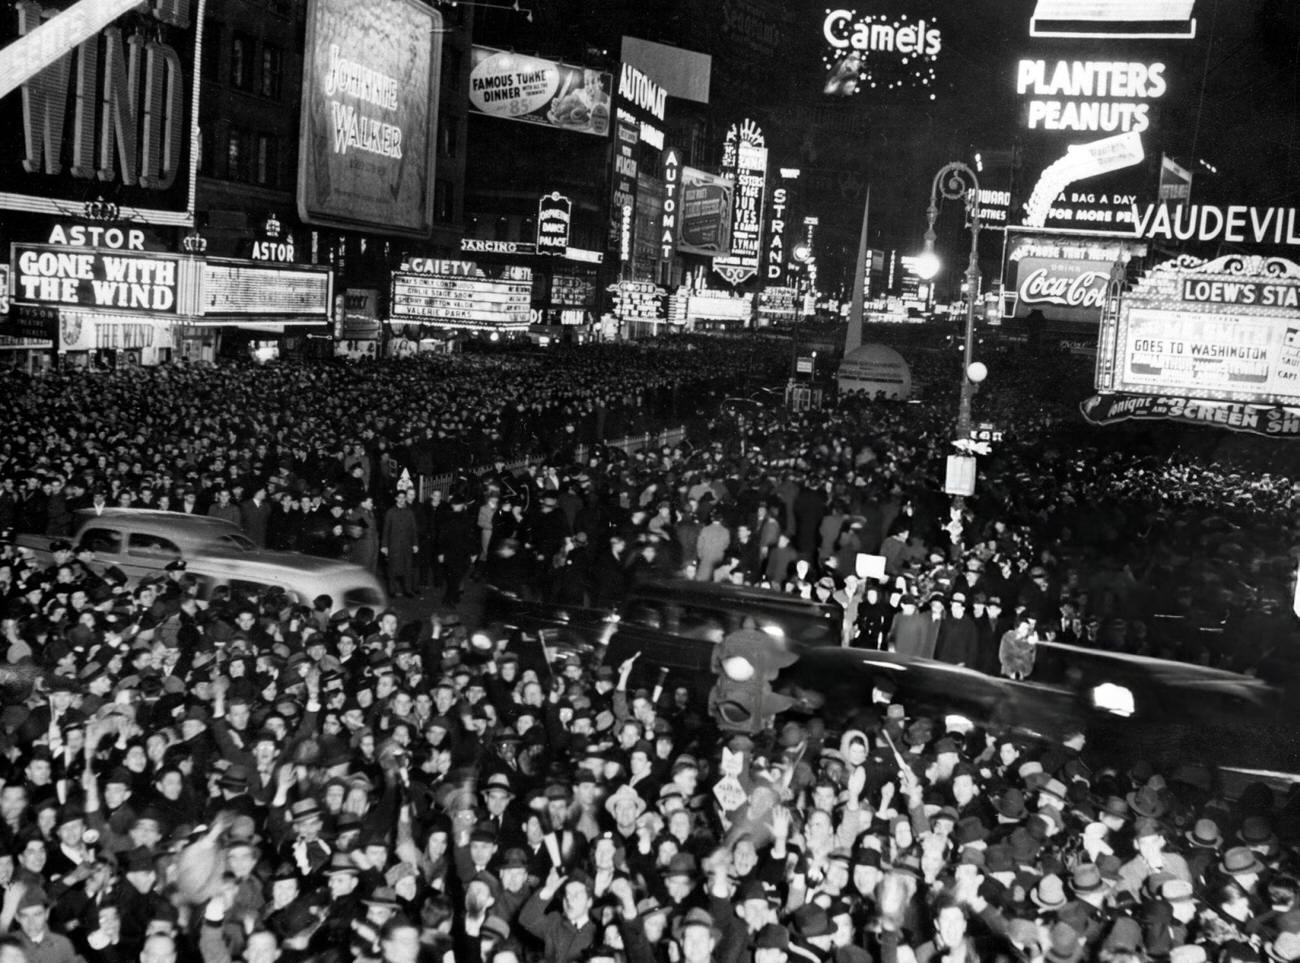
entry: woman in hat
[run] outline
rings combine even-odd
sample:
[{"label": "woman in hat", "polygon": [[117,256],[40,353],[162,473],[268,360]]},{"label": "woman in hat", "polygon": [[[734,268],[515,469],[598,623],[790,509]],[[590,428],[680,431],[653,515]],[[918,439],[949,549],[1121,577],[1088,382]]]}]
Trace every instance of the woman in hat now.
[{"label": "woman in hat", "polygon": [[1003,634],[999,648],[999,656],[1002,674],[1014,681],[1022,681],[1032,673],[1036,657],[1038,637],[1035,631],[1035,618],[1027,613],[1017,613],[1014,628]]}]

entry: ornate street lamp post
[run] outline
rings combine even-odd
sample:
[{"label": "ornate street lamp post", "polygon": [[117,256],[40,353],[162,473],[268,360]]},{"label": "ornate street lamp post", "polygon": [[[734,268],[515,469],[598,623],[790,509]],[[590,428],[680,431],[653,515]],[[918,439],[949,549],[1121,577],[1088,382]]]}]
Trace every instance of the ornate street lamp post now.
[{"label": "ornate street lamp post", "polygon": [[[933,179],[923,251],[916,261],[915,270],[923,280],[930,280],[938,273],[940,262],[935,250],[935,228],[941,199],[960,200],[964,202],[971,239],[970,253],[966,273],[967,299],[963,351],[963,360],[956,431],[956,442],[963,455],[970,457],[969,445],[972,425],[971,405],[976,386],[987,377],[987,367],[981,362],[973,361],[975,302],[979,286],[978,243],[980,228],[979,185],[975,172],[963,162],[950,162],[938,171]],[[964,508],[964,495],[956,494],[953,499],[952,521],[949,527],[955,546],[961,544],[961,513]]]}]

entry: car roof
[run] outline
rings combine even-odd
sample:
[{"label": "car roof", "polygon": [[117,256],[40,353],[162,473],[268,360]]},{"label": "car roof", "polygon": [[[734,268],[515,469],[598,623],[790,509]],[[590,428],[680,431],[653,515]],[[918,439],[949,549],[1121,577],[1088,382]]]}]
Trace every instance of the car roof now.
[{"label": "car roof", "polygon": [[202,573],[205,569],[227,573],[234,570],[238,574],[249,575],[289,570],[302,574],[322,575],[342,571],[367,572],[363,568],[342,560],[289,552],[265,551],[253,553],[219,551],[206,551],[187,561],[187,570]]},{"label": "car roof", "polygon": [[726,583],[703,582],[689,579],[648,580],[629,591],[628,600],[633,601],[639,598],[648,598],[689,601],[693,599],[732,604],[750,604],[770,608],[818,610],[832,611],[832,606],[795,596],[777,590]]},{"label": "car roof", "polygon": [[193,530],[207,528],[219,533],[240,532],[240,527],[229,520],[211,516],[197,515],[186,515],[176,512],[151,509],[119,508],[104,509],[98,516],[93,509],[79,509],[77,516],[88,521],[97,520],[105,522],[128,523],[151,523],[161,528]]}]

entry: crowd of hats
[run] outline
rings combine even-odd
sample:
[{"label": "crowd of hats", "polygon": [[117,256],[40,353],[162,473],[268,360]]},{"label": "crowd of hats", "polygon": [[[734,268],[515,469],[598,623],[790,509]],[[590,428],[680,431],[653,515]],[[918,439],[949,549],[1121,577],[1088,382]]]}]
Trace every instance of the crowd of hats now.
[{"label": "crowd of hats", "polygon": [[[185,490],[239,484],[246,494],[284,473],[307,489],[324,490],[333,482],[337,466],[355,443],[365,445],[378,479],[383,455],[396,454],[404,468],[431,474],[543,451],[572,423],[586,441],[600,411],[606,437],[646,429],[650,418],[690,417],[709,399],[746,376],[761,376],[780,368],[781,350],[764,344],[732,345],[698,338],[665,346],[584,346],[583,350],[556,349],[543,355],[520,351],[440,356],[383,364],[280,363],[273,365],[175,365],[107,371],[51,370],[34,379],[12,368],[0,373],[0,476],[21,491],[29,477],[78,487],[69,498],[103,489],[110,503],[157,505],[160,498],[179,508]],[[413,452],[427,431],[438,443],[424,456]],[[0,530],[16,525],[0,497]],[[679,390],[680,409],[674,412],[672,393]]]},{"label": "crowd of hats", "polygon": [[[191,849],[220,810],[233,813],[220,852],[254,855],[253,919],[286,939],[331,922],[330,877],[357,877],[363,913],[401,914],[434,941],[446,922],[462,938],[470,916],[496,950],[545,955],[544,923],[561,905],[530,905],[552,868],[550,833],[566,880],[590,890],[598,929],[571,959],[629,953],[609,873],[629,881],[636,925],[668,920],[661,942],[706,927],[719,949],[780,950],[814,963],[889,960],[898,939],[929,959],[935,915],[956,899],[981,953],[1062,963],[1132,952],[1174,963],[1300,961],[1300,910],[1295,906],[1298,799],[1257,784],[1235,800],[1194,760],[1174,771],[1108,766],[1105,747],[1044,749],[949,718],[925,718],[884,696],[841,733],[816,718],[750,739],[724,740],[688,699],[617,690],[617,672],[572,657],[553,665],[558,684],[448,622],[402,624],[393,612],[345,611],[327,597],[304,606],[273,590],[198,600],[182,565],[143,583],[100,571],[61,543],[53,572],[39,568],[0,544],[7,686],[15,693],[0,715],[4,787],[23,785],[26,806],[4,816],[27,908],[51,904],[59,929],[86,932],[64,869],[24,864],[22,854],[79,821],[99,833],[94,856],[119,875],[158,870],[158,892],[177,894],[165,861]],[[993,596],[1050,575],[1082,616],[1111,619],[1143,611],[1122,562],[1174,577],[1198,570],[1206,587],[1240,574],[1275,597],[1280,585],[1276,558],[1221,551],[1230,533],[1258,532],[1267,551],[1291,538],[1290,481],[1243,472],[1237,488],[1262,493],[1248,504],[1169,499],[1143,459],[1108,454],[1084,463],[1040,448],[1042,424],[986,463],[966,558],[945,555],[934,498],[946,417],[937,404],[889,410],[854,403],[824,412],[766,414],[744,429],[742,450],[724,443],[682,456],[642,456],[608,474],[634,507],[628,524],[650,531],[656,491],[723,504],[752,489],[779,507],[783,494],[827,485],[844,504],[842,532],[883,502],[910,517],[923,544],[903,564],[913,592]],[[550,367],[513,355],[354,368],[194,368],[48,375],[0,398],[10,432],[0,440],[5,475],[34,471],[135,488],[250,476],[341,454],[344,427],[381,397],[394,403],[367,429],[400,440],[411,425],[435,422],[447,437],[502,433],[501,406],[512,391],[563,420],[600,399],[716,374],[720,348],[612,350]],[[843,582],[814,548],[810,584]],[[909,808],[894,746],[922,789]],[[1210,546],[1219,566],[1195,568],[1185,553]],[[235,439],[269,438],[266,464]],[[277,776],[289,764],[294,780],[277,805]],[[95,796],[81,791],[86,741]],[[748,924],[735,914],[749,902],[766,908]],[[275,885],[293,883],[293,897],[277,904]],[[199,916],[172,922],[193,938]],[[617,377],[605,374],[613,357],[630,361]],[[40,674],[36,696],[21,692]]]}]

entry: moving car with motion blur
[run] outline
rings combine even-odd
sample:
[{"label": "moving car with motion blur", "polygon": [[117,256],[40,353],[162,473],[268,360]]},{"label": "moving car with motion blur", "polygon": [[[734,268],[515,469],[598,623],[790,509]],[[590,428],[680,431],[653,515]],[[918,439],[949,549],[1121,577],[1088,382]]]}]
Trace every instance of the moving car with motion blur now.
[{"label": "moving car with motion blur", "polygon": [[[662,667],[693,690],[705,694],[711,683],[710,668],[713,646],[729,633],[746,626],[760,629],[782,644],[795,649],[838,645],[842,617],[838,608],[770,590],[681,579],[648,581],[633,587],[617,610],[550,605],[489,587],[485,605],[485,621],[494,633],[516,633],[515,646],[525,664],[538,670],[568,652],[603,651],[603,663],[616,667],[633,654],[640,654],[632,685],[650,685]],[[546,658],[540,658],[535,642],[540,642]]]},{"label": "moving car with motion blur", "polygon": [[668,687],[685,686],[696,705],[705,706],[716,681],[714,649],[726,636],[742,628],[757,628],[768,635],[776,648],[796,655],[771,686],[793,714],[816,709],[830,721],[842,721],[870,702],[873,679],[888,678],[897,685],[900,700],[916,712],[957,712],[984,726],[1054,741],[1076,728],[1133,756],[1153,760],[1201,760],[1220,764],[1269,766],[1300,771],[1300,724],[1285,689],[1245,675],[1197,665],[1047,642],[1040,643],[1033,675],[1022,683],[937,661],[840,646],[840,609],[784,594],[741,586],[670,580],[637,586],[616,612],[554,606],[490,593],[488,609],[498,625],[516,631],[518,643],[534,652],[542,665],[568,651],[603,651],[602,664],[615,667],[639,653],[629,685],[651,687],[666,667]]},{"label": "moving car with motion blur", "polygon": [[1059,741],[1074,730],[1083,731],[1094,744],[1106,744],[1117,760],[1183,763],[1188,761],[1300,771],[1300,724],[1285,690],[1245,675],[1190,664],[1042,642],[1033,676],[1024,682],[988,675],[968,668],[876,650],[814,649],[803,652],[795,663],[784,670],[772,688],[807,709],[816,709],[829,721],[847,719],[871,700],[874,682],[888,678],[897,688],[897,699],[916,713],[958,713],[998,731],[1013,731],[1049,741]]}]

